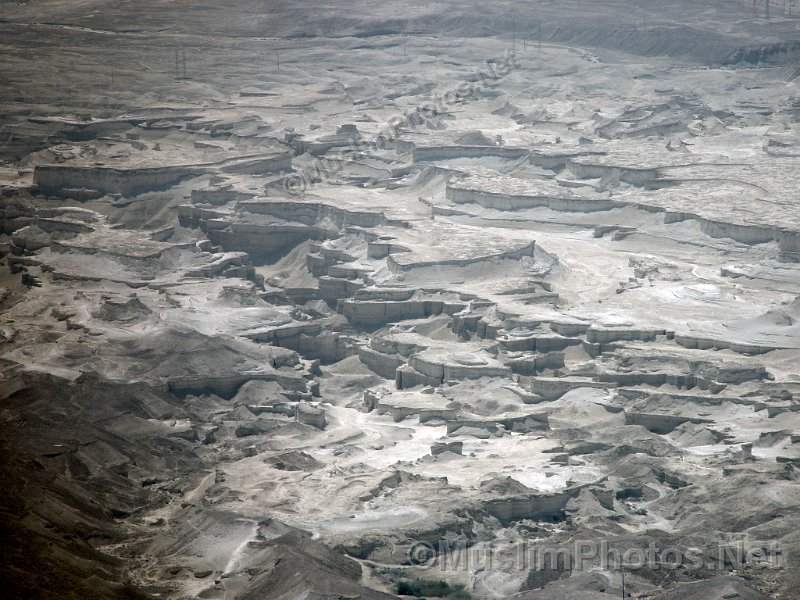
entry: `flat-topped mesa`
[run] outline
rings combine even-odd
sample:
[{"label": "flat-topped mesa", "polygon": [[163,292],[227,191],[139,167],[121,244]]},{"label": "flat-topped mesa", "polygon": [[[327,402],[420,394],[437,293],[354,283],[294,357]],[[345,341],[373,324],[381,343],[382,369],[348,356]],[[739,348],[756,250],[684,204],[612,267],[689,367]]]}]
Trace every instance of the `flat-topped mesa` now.
[{"label": "flat-topped mesa", "polygon": [[784,261],[798,261],[800,257],[800,223],[792,190],[796,187],[793,158],[774,158],[769,163],[735,164],[725,160],[718,162],[701,162],[696,156],[689,164],[653,163],[658,164],[656,177],[646,185],[646,191],[619,188],[615,194],[615,200],[644,210],[663,212],[665,225],[690,220],[697,221],[702,232],[711,237],[727,237],[745,244],[777,242]]},{"label": "flat-topped mesa", "polygon": [[314,277],[321,277],[329,274],[328,269],[333,266],[342,263],[350,263],[356,261],[358,252],[353,250],[348,246],[342,246],[339,239],[329,241],[312,243],[310,251],[306,255],[306,264],[309,271]]},{"label": "flat-topped mesa", "polygon": [[189,269],[184,273],[188,277],[204,277],[211,278],[223,275],[227,277],[239,277],[243,279],[253,279],[255,275],[254,267],[250,263],[250,258],[248,254],[243,252],[227,252],[225,253],[215,254],[213,260],[194,268]]},{"label": "flat-topped mesa", "polygon": [[691,349],[711,350],[716,349],[727,349],[739,354],[750,355],[764,354],[780,348],[782,345],[780,340],[770,343],[759,343],[752,341],[740,341],[718,338],[712,335],[694,334],[680,334],[676,332],[675,337],[675,342],[684,347]]},{"label": "flat-topped mesa", "polygon": [[324,408],[304,402],[299,402],[296,407],[296,418],[298,422],[312,426],[323,430],[327,425],[326,414]]},{"label": "flat-topped mesa", "polygon": [[422,385],[440,386],[450,382],[487,377],[497,377],[511,379],[511,369],[497,360],[483,353],[479,354],[471,352],[454,352],[449,348],[429,348],[412,355],[407,363],[397,368],[395,382],[397,389],[404,389]]},{"label": "flat-topped mesa", "polygon": [[[98,213],[78,208],[65,207],[56,209],[42,209],[32,210],[24,220],[25,224],[18,229],[10,231],[11,235],[10,248],[13,254],[20,255],[32,253],[51,245],[54,240],[75,238],[80,234],[94,232],[95,225],[101,221],[101,217]],[[12,218],[11,223],[18,220]],[[20,225],[24,222],[19,219]]]},{"label": "flat-topped mesa", "polygon": [[508,260],[530,260],[534,255],[535,241],[533,232],[518,230],[511,231],[502,229],[494,230],[492,236],[487,236],[485,228],[464,224],[460,224],[439,220],[423,220],[414,222],[413,227],[406,229],[392,229],[391,233],[395,238],[395,243],[407,249],[407,252],[391,253],[386,257],[386,263],[391,273],[402,274],[418,269],[425,269],[431,267],[467,267],[478,264]]},{"label": "flat-topped mesa", "polygon": [[119,194],[123,196],[136,196],[146,192],[164,190],[174,186],[184,179],[219,170],[236,173],[261,173],[282,171],[291,167],[291,156],[288,152],[267,156],[237,159],[217,164],[180,164],[164,166],[128,166],[82,165],[59,164],[51,165],[37,165],[34,169],[33,183],[45,194],[71,196],[77,193],[97,192],[95,197],[107,194]]},{"label": "flat-topped mesa", "polygon": [[398,244],[392,240],[396,239],[392,236],[381,236],[376,239],[368,242],[368,249],[367,254],[369,258],[377,259],[384,258],[392,254],[402,253],[411,251],[408,247]]},{"label": "flat-topped mesa", "polygon": [[[318,243],[312,243],[311,251],[306,254],[306,262],[309,272],[318,279],[320,297],[334,307],[339,299],[354,297],[371,282],[373,274],[385,268],[384,258],[395,251],[393,244],[383,241],[394,237],[387,235],[379,235],[369,230],[349,226],[345,235]],[[360,299],[390,299],[381,293],[371,293],[365,296],[366,292],[359,295]],[[391,299],[403,300],[410,297],[413,290],[407,288],[407,293],[401,297],[397,296]],[[382,240],[381,251],[374,252],[374,244],[377,239]],[[380,288],[369,288],[376,290]]]},{"label": "flat-topped mesa", "polygon": [[[213,394],[230,399],[245,382],[253,380],[277,381],[284,389],[314,393],[316,384],[309,369],[313,366],[311,362],[302,360],[295,352],[281,348],[265,348],[246,340],[207,335],[194,331],[172,329],[153,332],[152,328],[129,326],[130,333],[121,343],[101,346],[103,351],[92,354],[91,350],[76,356],[55,342],[39,345],[39,355],[33,357],[11,351],[5,355],[6,360],[24,365],[26,369],[54,371],[71,374],[78,379],[90,373],[111,383],[132,384],[151,387],[156,390],[178,394]],[[94,328],[107,328],[115,322],[101,319],[136,316],[136,323],[148,318],[149,313],[133,308],[139,315],[111,314],[107,306],[105,311],[97,314],[90,323]],[[142,357],[146,357],[148,368],[142,369]],[[126,328],[131,320],[124,320],[121,324]],[[110,307],[111,312],[119,312],[114,307]]]},{"label": "flat-topped mesa", "polygon": [[656,399],[660,401],[667,399],[683,403],[704,406],[720,406],[727,403],[749,406],[755,406],[758,401],[753,399],[730,395],[694,393],[634,388],[618,388],[616,390],[620,397],[633,401],[644,400],[646,401]]},{"label": "flat-topped mesa", "polygon": [[474,203],[488,209],[508,211],[543,207],[558,211],[591,212],[609,210],[623,205],[599,195],[578,195],[568,188],[546,179],[532,180],[507,176],[488,169],[471,169],[469,176],[447,182],[446,199],[458,204]]},{"label": "flat-topped mesa", "polygon": [[503,525],[507,526],[518,520],[527,519],[558,522],[566,518],[565,510],[568,502],[579,494],[583,486],[580,486],[553,492],[524,494],[486,500],[482,503],[485,510],[492,516],[498,519]]},{"label": "flat-topped mesa", "polygon": [[513,247],[496,249],[492,248],[486,248],[486,253],[465,255],[467,253],[453,252],[449,257],[435,258],[429,259],[412,251],[388,255],[387,264],[391,273],[399,273],[416,269],[441,266],[465,267],[477,263],[508,259],[515,260],[534,256],[535,240],[525,242],[520,242]]},{"label": "flat-topped mesa", "polygon": [[235,190],[231,187],[213,187],[209,189],[193,189],[190,196],[191,202],[193,205],[206,204],[213,206],[221,206],[233,202],[240,202],[246,200],[255,198],[257,194],[253,192],[247,192]]},{"label": "flat-topped mesa", "polygon": [[291,138],[286,141],[300,154],[307,152],[314,156],[321,156],[333,149],[353,149],[364,146],[359,142],[362,140],[362,135],[356,124],[349,123],[338,126],[335,133],[331,133],[320,136],[314,139],[306,139],[296,134],[292,134]]},{"label": "flat-topped mesa", "polygon": [[550,369],[559,369],[565,366],[565,354],[562,352],[538,352],[534,353],[510,353],[504,363],[511,369],[513,373],[520,375],[535,375],[543,371]]},{"label": "flat-topped mesa", "polygon": [[759,381],[770,377],[766,367],[761,363],[739,357],[711,354],[705,351],[676,348],[657,348],[638,342],[629,343],[611,354],[605,354],[597,362],[598,371],[596,381],[616,383],[621,386],[642,385],[658,386],[666,384],[689,389],[697,387],[719,393],[729,384],[735,385],[750,381]]},{"label": "flat-topped mesa", "polygon": [[333,202],[327,202],[323,199],[316,200],[270,200],[257,198],[240,201],[236,205],[236,210],[257,215],[263,215],[290,222],[300,222],[309,226],[318,224],[322,221],[333,223],[340,229],[350,226],[355,226],[371,228],[393,222],[389,220],[381,210],[363,210],[338,206]]},{"label": "flat-topped mesa", "polygon": [[167,189],[188,177],[220,173],[260,175],[291,169],[292,154],[280,141],[260,135],[240,135],[232,131],[236,123],[220,124],[192,122],[196,117],[181,115],[170,123],[157,124],[157,119],[139,119],[96,120],[85,124],[77,123],[61,124],[67,142],[52,146],[38,155],[35,164],[33,182],[44,193],[71,197],[76,193],[91,197],[113,194],[135,196],[145,192]]},{"label": "flat-topped mesa", "polygon": [[426,131],[422,133],[410,133],[403,135],[404,139],[393,142],[393,146],[398,152],[411,154],[413,163],[429,161],[441,161],[466,158],[481,158],[492,157],[513,161],[518,160],[529,153],[529,148],[500,145],[496,140],[490,139],[480,131],[456,131],[445,130],[443,131]]},{"label": "flat-topped mesa", "polygon": [[545,353],[561,351],[573,346],[581,345],[581,338],[567,337],[540,327],[532,331],[526,328],[502,329],[494,338],[509,352],[536,352]]},{"label": "flat-topped mesa", "polygon": [[[424,336],[411,332],[391,332],[384,334],[372,336],[368,344],[358,345],[356,351],[361,361],[374,373],[387,379],[396,380],[398,368],[405,366],[412,355],[423,350],[437,343]],[[419,382],[428,385],[435,382]]]},{"label": "flat-topped mesa", "polygon": [[[179,217],[182,225],[190,227],[198,227],[206,233],[211,241],[229,250],[239,250],[249,253],[254,259],[269,261],[306,240],[325,240],[339,237],[349,228],[373,228],[383,225],[404,225],[404,223],[388,219],[383,212],[353,208],[344,208],[319,200],[276,200],[224,195],[233,198],[233,204],[222,208],[191,205],[179,206]],[[315,275],[321,275],[331,266],[342,259],[341,255],[335,258],[328,253],[319,254],[323,247],[316,245],[316,251],[308,256],[309,267]]]},{"label": "flat-topped mesa", "polygon": [[624,182],[641,188],[658,177],[658,168],[649,168],[629,166],[617,166],[609,164],[597,164],[593,162],[593,158],[586,159],[580,158],[572,158],[567,161],[567,169],[578,179],[601,179],[606,178]]},{"label": "flat-topped mesa", "polygon": [[32,241],[40,243],[38,250],[48,245],[53,253],[70,253],[110,257],[126,262],[142,264],[159,257],[168,250],[183,250],[194,251],[194,242],[174,243],[158,241],[173,232],[170,227],[159,231],[153,231],[148,235],[136,230],[116,228],[102,215],[93,211],[77,208],[66,207],[37,211],[33,227],[14,234],[20,247],[29,248],[27,239],[32,236]]},{"label": "flat-topped mesa", "polygon": [[[603,154],[587,154],[571,157],[567,160],[566,169],[575,179],[593,179],[623,182],[638,187],[644,187],[658,179],[661,169],[668,167],[679,167],[701,162],[701,156],[670,152],[662,145],[642,140],[633,142],[626,140],[618,140],[605,143],[601,147]],[[724,160],[720,156],[720,163]]]},{"label": "flat-topped mesa", "polygon": [[406,359],[399,354],[382,352],[367,346],[361,346],[357,347],[357,354],[362,363],[364,363],[370,371],[384,378],[394,380],[396,377],[397,369],[406,364]]},{"label": "flat-topped mesa", "polygon": [[673,432],[676,428],[685,423],[700,424],[709,424],[715,421],[712,419],[708,419],[684,416],[634,412],[625,411],[625,421],[626,425],[636,425],[641,426],[654,433],[665,435]]},{"label": "flat-topped mesa", "polygon": [[436,145],[420,147],[414,146],[412,153],[413,162],[417,162],[444,160],[464,158],[475,158],[494,157],[511,160],[517,160],[523,157],[530,151],[526,148],[518,148],[506,146],[458,144],[454,145]]},{"label": "flat-topped mesa", "polygon": [[548,412],[541,411],[533,413],[506,415],[496,415],[484,418],[460,413],[457,418],[448,420],[447,425],[447,436],[473,435],[475,430],[484,431],[490,435],[501,436],[508,432],[527,433],[534,431],[544,431],[550,429]]},{"label": "flat-topped mesa", "polygon": [[586,333],[586,341],[595,344],[606,344],[619,341],[635,341],[652,342],[659,336],[666,335],[666,330],[662,329],[650,329],[626,327],[605,327],[594,324],[590,327]]},{"label": "flat-topped mesa", "polygon": [[614,387],[614,384],[601,382],[596,381],[589,377],[581,377],[577,376],[567,377],[555,377],[535,376],[530,379],[530,390],[542,399],[546,401],[556,400],[573,390],[583,388],[606,389],[610,387]]},{"label": "flat-topped mesa", "polygon": [[176,166],[141,168],[123,168],[92,166],[52,165],[36,165],[34,172],[34,182],[43,193],[50,195],[73,195],[84,190],[94,190],[97,196],[108,194],[120,194],[124,196],[135,196],[145,192],[168,189],[186,178],[199,175],[201,170],[188,166]]},{"label": "flat-topped mesa", "polygon": [[457,418],[459,410],[458,406],[445,397],[430,388],[423,389],[397,390],[390,393],[381,393],[365,392],[364,403],[368,411],[374,410],[378,415],[389,414],[397,423],[411,416],[417,415],[419,423],[424,423],[434,420],[448,421]]},{"label": "flat-topped mesa", "polygon": [[504,323],[496,316],[495,305],[493,302],[478,300],[474,300],[470,302],[469,306],[460,312],[453,315],[452,326],[452,331],[456,334],[463,338],[469,338],[473,333],[482,339],[495,339],[499,331],[504,327]]},{"label": "flat-topped mesa", "polygon": [[[612,199],[598,193],[579,195],[565,186],[574,184],[561,176],[558,183],[544,179],[532,181],[508,176],[486,168],[471,169],[469,176],[450,180],[447,185],[446,196],[453,204],[475,203],[485,208],[508,211],[539,207],[562,211],[604,211],[629,205],[648,212],[663,212],[665,225],[693,219],[698,222],[702,232],[712,237],[727,237],[746,244],[778,243],[783,261],[800,261],[800,228],[792,198],[785,192],[794,185],[790,178],[793,171],[789,165],[736,164],[724,157],[678,154],[664,151],[663,147],[653,146],[646,152],[623,142],[609,144],[603,152],[559,154],[552,162],[555,168],[563,161],[569,174],[579,180],[622,181],[647,191],[619,188]],[[753,206],[763,206],[763,210],[753,210]],[[546,152],[541,160],[548,161]]]},{"label": "flat-topped mesa", "polygon": [[331,307],[335,307],[340,300],[353,297],[369,283],[373,274],[383,266],[381,262],[368,258],[355,258],[364,254],[364,241],[349,235],[342,238],[335,238],[330,241],[312,245],[312,251],[306,255],[306,261],[309,272],[317,279],[317,285],[320,298],[326,301]]},{"label": "flat-topped mesa", "polygon": [[597,150],[566,149],[557,145],[551,146],[539,146],[530,151],[528,159],[531,164],[556,172],[564,170],[567,166],[569,160],[575,158],[588,158],[607,155],[606,151]]},{"label": "flat-topped mesa", "polygon": [[404,289],[393,289],[370,288],[357,290],[352,298],[338,300],[337,310],[353,324],[366,329],[375,329],[390,323],[406,320],[419,319],[442,314],[453,315],[463,310],[468,305],[455,294],[416,292]]},{"label": "flat-topped mesa", "polygon": [[646,342],[653,342],[660,336],[669,336],[673,334],[663,329],[652,329],[632,327],[605,327],[595,324],[587,330],[582,346],[585,352],[592,357],[596,357],[608,352],[613,352],[624,346],[623,342],[637,341]]},{"label": "flat-topped mesa", "polygon": [[336,362],[355,353],[355,349],[347,337],[336,331],[342,322],[341,316],[335,315],[333,317],[308,321],[292,321],[287,324],[280,324],[276,326],[267,326],[248,331],[242,335],[247,338],[257,342],[294,350],[304,357],[327,363]]},{"label": "flat-topped mesa", "polygon": [[511,369],[487,352],[486,343],[464,342],[455,343],[435,340],[423,335],[409,331],[393,331],[385,334],[372,336],[369,346],[358,347],[358,354],[363,363],[375,373],[388,379],[394,379],[397,389],[406,389],[420,385],[437,387],[449,382],[492,377],[510,379]]},{"label": "flat-topped mesa", "polygon": [[340,231],[326,227],[310,226],[303,223],[277,220],[269,217],[242,214],[238,214],[223,218],[215,218],[199,221],[199,226],[213,243],[231,251],[245,251],[255,259],[268,261],[307,240],[317,240],[338,236]]}]

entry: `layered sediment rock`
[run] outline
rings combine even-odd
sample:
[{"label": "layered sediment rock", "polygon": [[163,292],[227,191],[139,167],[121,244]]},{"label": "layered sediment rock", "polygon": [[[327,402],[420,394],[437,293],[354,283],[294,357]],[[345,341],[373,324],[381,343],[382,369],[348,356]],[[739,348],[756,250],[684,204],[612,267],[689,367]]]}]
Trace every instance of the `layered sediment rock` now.
[{"label": "layered sediment rock", "polygon": [[[4,427],[0,527],[5,545],[0,573],[9,597],[92,597],[385,598],[402,595],[497,598],[619,597],[622,593],[645,597],[792,597],[796,578],[800,451],[799,365],[800,223],[797,217],[795,68],[766,66],[792,54],[790,15],[753,20],[751,6],[654,2],[644,23],[630,2],[614,5],[572,0],[526,12],[486,4],[477,30],[474,6],[451,2],[410,13],[403,33],[389,17],[396,5],[341,2],[336,16],[276,0],[269,8],[217,5],[217,15],[143,3],[94,12],[46,1],[9,5],[3,21],[5,118],[0,141],[0,307],[0,394]],[[562,554],[548,569],[503,560],[521,548],[579,548],[588,541],[613,553],[582,561]],[[654,544],[684,557],[702,557],[703,566],[619,563]],[[720,544],[740,541],[748,558],[719,560]],[[178,43],[175,78],[163,68]],[[40,86],[43,73],[71,75]]]}]

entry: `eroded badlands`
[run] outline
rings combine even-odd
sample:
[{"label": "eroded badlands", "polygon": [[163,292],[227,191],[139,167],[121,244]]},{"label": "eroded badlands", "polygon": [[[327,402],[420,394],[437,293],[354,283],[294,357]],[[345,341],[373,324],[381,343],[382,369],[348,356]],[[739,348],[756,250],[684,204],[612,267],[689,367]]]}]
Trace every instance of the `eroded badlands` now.
[{"label": "eroded badlands", "polygon": [[[650,3],[468,6],[353,2],[328,17],[307,3],[218,7],[149,3],[141,20],[126,6],[47,2],[4,5],[0,174],[3,213],[2,320],[0,327],[3,577],[13,597],[390,598],[401,593],[454,598],[715,598],[797,598],[800,570],[800,224],[795,20],[773,4],[769,21],[748,3]],[[529,549],[577,547],[610,548],[623,558],[610,564],[599,551],[536,566],[519,559]],[[660,552],[644,566],[634,562],[652,546]]]}]

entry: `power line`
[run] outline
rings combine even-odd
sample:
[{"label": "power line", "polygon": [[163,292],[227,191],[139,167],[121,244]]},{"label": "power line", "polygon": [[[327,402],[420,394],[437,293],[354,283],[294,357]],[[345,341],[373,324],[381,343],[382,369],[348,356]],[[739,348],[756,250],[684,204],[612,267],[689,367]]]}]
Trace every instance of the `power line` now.
[{"label": "power line", "polygon": [[184,79],[188,79],[186,67],[186,58],[185,51],[182,47],[180,50],[177,47],[175,50],[175,80]]}]

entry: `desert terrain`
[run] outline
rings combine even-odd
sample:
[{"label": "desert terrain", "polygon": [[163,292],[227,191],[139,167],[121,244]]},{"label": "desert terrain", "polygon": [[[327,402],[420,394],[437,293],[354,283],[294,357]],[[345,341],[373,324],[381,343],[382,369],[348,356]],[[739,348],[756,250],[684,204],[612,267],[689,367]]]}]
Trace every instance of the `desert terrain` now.
[{"label": "desert terrain", "polygon": [[0,596],[11,598],[387,599],[396,597],[698,600],[800,598],[800,9],[793,2],[517,1],[203,1],[0,1],[0,564]]}]

